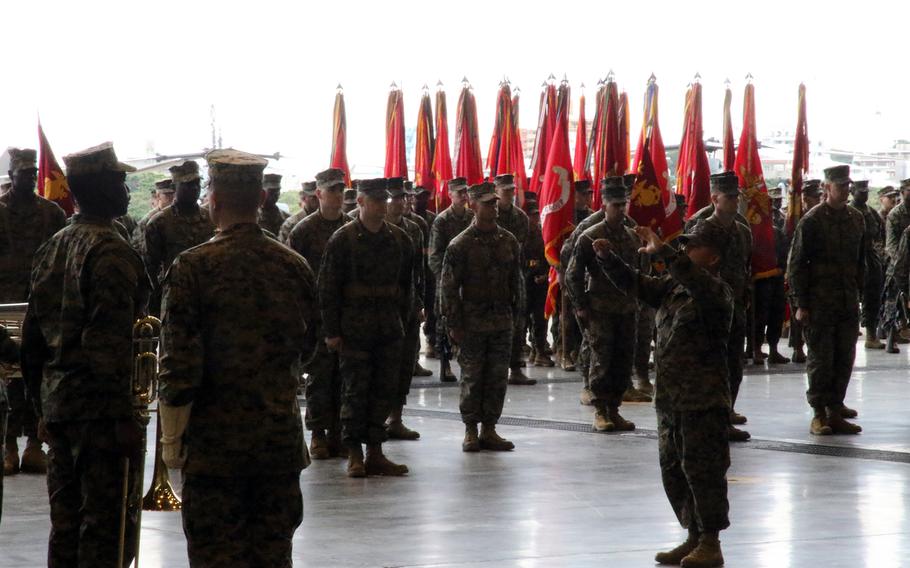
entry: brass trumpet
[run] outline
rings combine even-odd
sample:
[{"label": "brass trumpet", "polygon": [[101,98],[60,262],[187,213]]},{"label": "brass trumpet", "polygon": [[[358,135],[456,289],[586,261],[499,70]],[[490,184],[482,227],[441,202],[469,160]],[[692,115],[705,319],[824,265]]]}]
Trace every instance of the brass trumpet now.
[{"label": "brass trumpet", "polygon": [[119,566],[123,566],[125,557],[127,517],[132,510],[136,518],[134,552],[135,566],[138,568],[142,510],[159,511],[172,511],[181,509],[181,503],[170,484],[167,468],[163,462],[160,444],[160,418],[157,423],[155,460],[152,483],[148,493],[140,498],[144,484],[144,469],[146,450],[146,428],[150,420],[149,405],[157,400],[158,392],[158,350],[160,338],[161,324],[160,320],[152,316],[146,316],[136,321],[133,327],[133,370],[131,384],[131,396],[135,417],[142,426],[141,456],[134,491],[130,491],[129,483],[130,459],[124,458],[123,473],[123,486],[121,510]]}]

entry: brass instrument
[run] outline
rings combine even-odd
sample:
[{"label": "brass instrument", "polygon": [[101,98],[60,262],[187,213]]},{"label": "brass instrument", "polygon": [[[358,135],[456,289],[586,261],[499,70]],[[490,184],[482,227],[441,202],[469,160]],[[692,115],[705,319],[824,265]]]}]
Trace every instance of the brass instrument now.
[{"label": "brass instrument", "polygon": [[146,428],[150,420],[149,405],[157,400],[158,392],[158,350],[161,326],[160,319],[150,316],[146,316],[136,321],[133,327],[133,370],[131,384],[131,396],[135,417],[142,426],[141,455],[134,492],[130,492],[129,481],[130,462],[128,457],[124,459],[123,470],[123,493],[121,510],[119,566],[123,566],[125,555],[127,518],[129,511],[133,510],[136,517],[136,533],[134,555],[136,568],[138,566],[142,510],[161,511],[172,511],[181,509],[181,502],[171,487],[167,469],[162,459],[160,443],[160,418],[157,423],[155,460],[152,484],[145,497],[140,497],[144,483],[144,469],[146,450]]}]

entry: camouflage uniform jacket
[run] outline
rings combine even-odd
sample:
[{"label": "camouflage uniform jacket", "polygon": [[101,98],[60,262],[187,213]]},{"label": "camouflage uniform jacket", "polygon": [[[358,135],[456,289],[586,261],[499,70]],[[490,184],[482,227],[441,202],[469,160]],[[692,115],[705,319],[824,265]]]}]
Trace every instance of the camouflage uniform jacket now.
[{"label": "camouflage uniform jacket", "polygon": [[426,250],[428,246],[429,238],[429,226],[425,220],[419,215],[411,211],[404,215],[404,218],[416,224],[420,229],[422,237],[420,245],[424,250],[424,254],[426,254]]},{"label": "camouflage uniform jacket", "polygon": [[258,218],[258,223],[260,227],[267,230],[277,237],[283,222],[290,216],[275,205],[268,206],[264,205],[259,209]]},{"label": "camouflage uniform jacket", "polygon": [[[15,365],[19,363],[19,349],[17,345],[9,336],[5,327],[0,324],[0,363],[10,364]],[[0,413],[8,411],[9,407],[8,402],[8,398],[6,390],[6,381],[0,379]]]},{"label": "camouflage uniform jacket", "polygon": [[56,234],[37,251],[31,277],[31,292],[23,341],[23,358],[43,363],[43,373],[30,374],[28,378],[30,395],[47,422],[120,418],[131,417],[132,331],[135,320],[145,313],[150,285],[149,280],[138,254],[121,238],[111,222],[76,214],[70,225]]},{"label": "camouflage uniform jacket", "polygon": [[864,223],[864,231],[865,251],[867,267],[871,269],[874,265],[880,270],[884,260],[884,223],[881,217],[877,211],[866,204],[851,206],[861,213]]},{"label": "camouflage uniform jacket", "polygon": [[526,213],[516,206],[512,205],[507,211],[499,210],[497,218],[497,224],[511,233],[518,241],[520,246],[523,246],[528,237],[529,227],[529,221]]},{"label": "camouflage uniform jacket", "polygon": [[[573,209],[573,223],[577,226],[581,223],[586,219],[596,213],[590,207],[586,207],[583,209]],[[603,212],[602,208],[598,210]]]},{"label": "camouflage uniform jacket", "polygon": [[576,224],[575,228],[565,240],[560,251],[560,272],[564,273],[568,266],[575,249],[575,245],[578,239],[584,231],[598,223],[604,220],[605,210],[601,208],[592,213]]},{"label": "camouflage uniform jacket", "polygon": [[413,252],[408,234],[385,221],[378,232],[372,234],[358,218],[337,230],[328,241],[318,276],[319,303],[326,337],[377,337],[404,338],[404,327],[413,306]]},{"label": "camouflage uniform jacket", "polygon": [[897,251],[903,231],[910,225],[910,203],[903,201],[891,210],[887,216],[886,220],[885,239],[885,250],[890,259],[893,261],[897,258]]},{"label": "camouflage uniform jacket", "polygon": [[730,409],[731,397],[727,376],[727,347],[733,311],[733,300],[730,286],[722,279],[693,264],[687,256],[665,245],[658,256],[663,257],[668,265],[668,274],[658,277],[647,276],[629,266],[612,253],[604,260],[598,260],[602,269],[620,290],[637,294],[640,301],[658,309],[655,320],[657,333],[655,356],[656,375],[654,404],[657,410],[666,412],[697,411],[718,408]]},{"label": "camouflage uniform jacket", "polygon": [[910,225],[904,231],[899,242],[898,251],[895,259],[888,262],[887,275],[889,279],[893,278],[897,287],[898,292],[903,291],[906,297],[910,299]]},{"label": "camouflage uniform jacket", "polygon": [[164,286],[160,397],[165,403],[177,406],[193,403],[185,436],[187,459],[184,473],[218,476],[242,476],[298,472],[308,464],[297,394],[297,380],[291,369],[299,362],[307,363],[315,351],[318,314],[315,301],[315,276],[304,258],[268,237],[254,223],[238,224],[219,232],[214,239],[180,254],[167,274]]},{"label": "camouflage uniform jacket", "polygon": [[468,228],[452,240],[445,254],[440,287],[442,313],[448,328],[461,330],[465,333],[505,331],[512,328],[513,318],[518,317],[523,309],[523,296],[520,260],[521,256],[519,243],[510,232],[500,227],[493,231],[481,232],[473,222]]},{"label": "camouflage uniform jacket", "polygon": [[277,237],[279,241],[285,244],[289,244],[289,237],[291,232],[296,226],[300,222],[312,213],[303,208],[286,218],[282,223],[277,234]]},{"label": "camouflage uniform jacket", "polygon": [[5,243],[0,245],[0,303],[13,303],[27,301],[30,274],[36,252],[42,244],[66,225],[66,215],[58,205],[35,194],[23,202],[11,200],[11,193],[0,196],[0,207],[5,207],[7,224],[6,239],[11,246],[4,253]]},{"label": "camouflage uniform jacket", "polygon": [[832,324],[857,317],[859,292],[862,288],[864,279],[864,222],[861,214],[854,208],[846,206],[838,211],[826,204],[821,204],[808,212],[800,221],[794,233],[788,264],[788,277],[791,301],[795,307],[809,309],[811,324]]},{"label": "camouflage uniform jacket", "polygon": [[407,234],[410,240],[412,246],[413,264],[413,271],[414,303],[413,310],[415,314],[424,308],[423,301],[425,289],[425,263],[424,250],[421,245],[423,242],[423,233],[419,225],[413,222],[408,218],[403,216],[398,224],[394,224]]},{"label": "camouflage uniform jacket", "polygon": [[177,255],[186,250],[209,240],[216,232],[206,207],[200,207],[197,211],[190,214],[184,214],[178,211],[175,203],[163,209],[148,222],[145,231],[145,246],[143,251],[147,269],[155,284],[161,282]]},{"label": "camouflage uniform jacket", "polygon": [[137,222],[130,214],[126,214],[116,219],[126,230],[128,235],[127,239],[129,242],[131,236],[137,227]]},{"label": "camouflage uniform jacket", "polygon": [[[731,287],[735,304],[736,310],[743,312],[750,301],[751,289],[751,266],[752,234],[746,219],[737,213],[736,220],[728,230],[729,236],[727,248],[724,252],[720,268],[720,275]],[[714,204],[700,210],[690,218],[686,225],[686,232],[690,232],[699,221],[705,222],[720,223],[717,219],[712,217],[714,213]]]},{"label": "camouflage uniform jacket", "polygon": [[575,249],[566,271],[566,285],[567,291],[576,309],[592,310],[614,314],[631,314],[637,310],[637,298],[634,289],[626,291],[618,289],[597,265],[595,253],[592,244],[596,239],[605,238],[613,245],[613,252],[626,264],[636,268],[640,266],[641,260],[638,251],[640,240],[634,232],[622,224],[615,228],[610,226],[605,220],[589,228],[577,239]]},{"label": "camouflage uniform jacket", "polygon": [[149,222],[161,209],[156,208],[151,210],[138,221],[134,230],[131,236],[131,243],[134,249],[142,255],[144,256],[145,236],[145,230]]},{"label": "camouflage uniform jacket", "polygon": [[447,249],[452,240],[468,227],[473,220],[474,214],[470,209],[464,208],[464,214],[460,216],[455,212],[454,208],[450,206],[442,212],[437,215],[430,230],[428,261],[429,267],[434,276],[438,279],[442,271],[444,257]]}]

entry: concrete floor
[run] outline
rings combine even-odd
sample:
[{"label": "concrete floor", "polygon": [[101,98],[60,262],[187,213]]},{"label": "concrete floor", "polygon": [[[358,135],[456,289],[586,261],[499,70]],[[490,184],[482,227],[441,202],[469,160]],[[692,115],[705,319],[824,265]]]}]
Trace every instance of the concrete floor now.
[{"label": "concrete floor", "polygon": [[[407,479],[346,479],[342,460],[316,462],[301,475],[306,517],[294,540],[295,567],[652,567],[654,552],[673,546],[684,537],[664,496],[658,475],[654,410],[647,404],[625,404],[623,413],[640,427],[635,433],[597,434],[590,431],[591,409],[578,405],[580,375],[531,367],[527,374],[542,381],[533,387],[510,387],[501,432],[518,445],[514,453],[461,453],[463,429],[457,414],[458,389],[429,379],[416,379],[405,419],[423,434],[420,441],[388,443],[388,456],[411,467]],[[753,442],[733,446],[730,476],[731,528],[721,535],[727,567],[879,567],[910,565],[910,433],[908,351],[895,355],[862,351],[861,344],[847,402],[860,411],[861,436],[811,438],[803,367],[791,364],[768,369],[748,366],[737,409],[748,416]],[[3,521],[0,527],[0,567],[43,566],[49,525],[46,489],[42,476],[18,475],[7,479]],[[187,567],[179,513],[144,513],[142,566]]]}]

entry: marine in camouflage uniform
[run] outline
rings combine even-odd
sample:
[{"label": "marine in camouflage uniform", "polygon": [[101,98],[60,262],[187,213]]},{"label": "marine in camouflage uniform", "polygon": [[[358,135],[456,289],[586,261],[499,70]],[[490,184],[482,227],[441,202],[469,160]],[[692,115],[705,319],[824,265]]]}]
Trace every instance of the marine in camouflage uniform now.
[{"label": "marine in camouflage uniform", "polygon": [[[514,177],[510,174],[501,174],[494,178],[494,188],[499,199],[498,208],[497,224],[502,228],[508,231],[518,240],[520,252],[523,248],[528,238],[529,224],[526,213],[514,205],[514,198],[515,188]],[[526,325],[524,316],[525,294],[524,279],[524,261],[520,259],[521,274],[523,283],[519,290],[520,294],[518,301],[522,308],[513,320],[512,349],[509,364],[510,368],[509,377],[509,384],[518,385],[531,385],[536,384],[536,380],[528,378],[521,369],[525,364],[522,351],[526,343],[525,331]]]},{"label": "marine in camouflage uniform", "polygon": [[[50,449],[47,480],[52,528],[49,539],[48,567],[73,567],[114,566],[117,562],[124,458],[131,458],[128,482],[131,494],[140,490],[135,486],[143,427],[135,419],[131,396],[133,323],[145,310],[150,284],[139,255],[119,236],[111,221],[126,211],[128,200],[124,174],[134,169],[118,162],[113,147],[109,143],[64,157],[69,186],[81,210],[70,225],[57,233],[37,251],[31,278],[31,294],[23,333],[22,360],[30,397],[45,426]],[[136,507],[127,517],[126,558],[132,558]]]},{"label": "marine in camouflage uniform", "polygon": [[900,185],[901,199],[900,203],[891,210],[887,216],[885,234],[885,252],[893,261],[896,257],[900,239],[904,231],[910,224],[910,179],[904,179]]},{"label": "marine in camouflage uniform", "polygon": [[263,181],[263,188],[266,193],[266,197],[259,210],[258,217],[258,223],[260,227],[266,230],[274,236],[278,236],[282,225],[289,215],[280,209],[277,204],[281,191],[281,182],[282,176],[277,174],[265,174]]},{"label": "marine in camouflage uniform", "polygon": [[390,439],[415,440],[420,437],[419,432],[407,428],[402,421],[403,408],[406,403],[411,384],[420,347],[420,318],[423,312],[424,282],[424,234],[420,226],[404,216],[406,195],[404,180],[400,178],[388,178],[387,184],[390,197],[385,217],[385,221],[407,233],[412,251],[413,288],[412,296],[414,301],[406,317],[403,321],[405,333],[399,365],[398,381],[395,398],[388,422],[387,431]]},{"label": "marine in camouflage uniform", "polygon": [[158,314],[161,295],[161,285],[167,271],[178,254],[192,247],[205,242],[215,234],[215,228],[210,218],[208,209],[200,207],[198,201],[200,190],[200,180],[198,164],[194,161],[187,161],[169,169],[176,192],[175,200],[173,204],[163,209],[148,222],[145,231],[145,244],[143,252],[146,267],[154,285],[154,289],[149,308],[152,314]]},{"label": "marine in camouflage uniform", "polygon": [[[326,345],[324,332],[320,327],[317,331],[317,342],[315,355],[305,368],[306,373],[305,394],[307,403],[305,417],[306,428],[312,431],[310,454],[315,459],[326,459],[332,457],[347,457],[347,450],[341,439],[341,395],[342,391],[338,353],[329,351]],[[333,234],[352,219],[342,213],[340,208],[344,179],[342,169],[328,169],[316,175],[316,190],[320,204],[319,209],[297,224],[291,231],[288,238],[288,246],[307,260],[310,266],[318,268],[321,264],[326,245]]]},{"label": "marine in camouflage uniform", "polygon": [[[718,211],[719,206],[733,208],[740,195],[738,177],[732,172],[725,172],[710,176],[712,204],[702,209],[691,217],[687,225],[687,231],[691,232],[697,223],[706,222],[719,225],[730,234],[726,242],[728,250],[724,251],[723,258],[720,268],[720,275],[731,287],[734,300],[734,313],[729,336],[730,345],[727,350],[729,376],[732,406],[735,404],[743,376],[743,353],[747,327],[747,313],[751,295],[751,262],[752,234],[747,221],[736,213]],[[744,441],[750,438],[749,433],[731,425],[730,441]],[[731,423],[742,424],[746,423],[746,417],[731,410]]]},{"label": "marine in camouflage uniform", "polygon": [[[348,475],[354,477],[373,475],[405,475],[407,466],[395,464],[384,456],[381,445],[388,437],[385,425],[396,399],[406,323],[412,310],[414,285],[412,245],[407,233],[383,220],[388,198],[387,179],[360,180],[358,191],[359,214],[357,219],[336,231],[327,244],[318,278],[319,299],[327,345],[332,350],[340,350],[340,369],[342,380],[341,418],[343,440],[349,446]],[[367,444],[367,456],[364,460],[362,444]]]},{"label": "marine in camouflage uniform", "polygon": [[[905,291],[906,287],[895,281],[895,273],[898,263],[903,263],[901,270],[906,275],[906,259],[907,249],[900,248],[906,246],[900,242],[896,259],[892,259],[885,251],[883,237],[875,245],[876,250],[883,261],[885,277],[881,301],[882,307],[880,312],[879,323],[881,333],[886,339],[886,352],[893,354],[899,353],[898,342],[898,334],[905,322],[904,312],[899,295],[901,291]],[[880,212],[885,226],[890,212],[894,207],[900,194],[898,190],[889,185],[880,189],[878,193],[881,208]],[[908,180],[908,189],[910,189],[910,180]],[[904,234],[908,233],[905,228]]]},{"label": "marine in camouflage uniform", "polygon": [[852,201],[850,205],[862,214],[864,222],[865,266],[863,286],[861,292],[862,305],[861,322],[862,326],[865,330],[865,349],[884,349],[885,345],[880,341],[877,335],[879,314],[881,306],[881,299],[884,283],[884,270],[883,261],[879,254],[879,248],[883,245],[884,225],[881,217],[877,211],[868,205],[868,194],[869,188],[867,180],[855,180],[851,187]]},{"label": "marine in camouflage uniform", "polygon": [[689,533],[689,538],[676,549],[657,554],[657,563],[690,566],[719,566],[724,564],[717,533],[729,526],[726,472],[730,464],[728,429],[732,403],[727,370],[728,336],[734,309],[731,287],[717,273],[732,232],[714,223],[701,223],[680,240],[687,242],[684,254],[665,244],[648,228],[636,229],[647,242],[646,252],[665,260],[667,268],[665,276],[651,277],[633,269],[600,241],[595,241],[601,268],[616,287],[656,308],[657,337],[655,353],[656,383],[654,404],[657,412],[659,458],[664,489],[679,522]]},{"label": "marine in camouflage uniform", "polygon": [[302,182],[302,187],[300,193],[300,210],[286,218],[282,223],[277,233],[278,241],[288,245],[290,233],[296,226],[299,223],[308,216],[318,210],[318,200],[315,208],[311,208],[308,199],[316,195],[317,181],[309,181],[307,182]]},{"label": "marine in camouflage uniform", "polygon": [[[522,309],[523,284],[520,262],[521,254],[519,242],[511,233],[496,224],[498,197],[491,184],[486,182],[469,187],[470,207],[476,215],[471,225],[451,241],[445,253],[440,284],[441,309],[451,338],[460,348],[461,385],[460,412],[467,431],[461,448],[468,453],[482,449],[506,451],[515,448],[513,443],[500,437],[495,428],[502,412],[508,381],[508,363],[513,344],[512,335],[515,320]],[[483,424],[478,438],[477,423]]]},{"label": "marine in camouflage uniform", "polygon": [[[428,210],[428,203],[430,192],[428,188],[418,185],[414,187],[413,194],[409,198],[411,220],[417,218],[422,220],[426,227],[424,259],[425,257],[425,274],[427,278],[424,288],[424,301],[425,319],[423,325],[423,333],[427,342],[427,348],[426,352],[427,358],[437,358],[436,348],[437,340],[436,330],[437,326],[436,301],[436,280],[429,266],[429,248],[430,230],[436,218],[436,214]],[[425,376],[431,376],[432,372],[428,371]],[[414,371],[421,371],[416,366]]]},{"label": "marine in camouflage uniform", "polygon": [[313,356],[318,316],[314,275],[305,259],[266,235],[255,221],[266,160],[237,150],[214,150],[207,155],[211,184],[210,207],[219,231],[214,239],[179,254],[164,281],[160,387],[162,454],[168,466],[183,466],[183,524],[191,566],[292,567],[292,538],[304,515],[299,472],[309,464],[303,433],[294,367]]},{"label": "marine in camouflage uniform", "polygon": [[[441,312],[440,303],[440,281],[445,254],[448,246],[454,238],[466,229],[473,221],[474,213],[464,205],[467,199],[467,183],[465,178],[460,177],[449,180],[447,186],[451,202],[447,208],[437,215],[430,229],[428,264],[437,286],[436,308]],[[444,318],[437,316],[436,341],[436,347],[437,355],[440,361],[440,380],[444,382],[454,382],[456,378],[450,367],[452,352]]]},{"label": "marine in camouflage uniform", "polygon": [[854,411],[843,406],[855,358],[856,335],[859,317],[858,299],[864,280],[865,232],[862,214],[846,204],[849,188],[849,166],[836,166],[825,170],[826,201],[805,214],[795,230],[788,263],[791,300],[797,309],[797,318],[803,322],[809,352],[807,370],[809,385],[806,397],[815,414],[809,429],[814,435],[829,435],[833,433],[856,434],[862,430],[858,425],[847,422],[844,418],[856,416]]},{"label": "marine in camouflage uniform", "polygon": [[618,289],[603,273],[597,264],[592,243],[599,239],[606,239],[612,244],[611,251],[626,264],[637,267],[640,263],[639,238],[622,223],[627,202],[626,189],[621,176],[603,179],[601,187],[605,216],[603,221],[586,230],[576,241],[575,249],[566,271],[566,287],[591,350],[588,374],[593,404],[595,408],[594,429],[599,431],[632,430],[636,427],[618,413],[625,391],[630,388],[635,336],[637,302],[635,296]]},{"label": "marine in camouflage uniform", "polygon": [[[789,344],[793,349],[792,361],[795,363],[806,363],[804,327],[796,318],[797,308],[792,302],[792,295],[789,300],[791,311]],[[803,215],[819,204],[821,200],[821,180],[815,179],[810,179],[803,182],[801,199]],[[788,243],[788,259],[790,245]]]},{"label": "marine in camouflage uniform", "polygon": [[547,341],[547,321],[545,317],[545,308],[548,286],[549,264],[545,255],[545,248],[540,224],[539,209],[536,199],[526,199],[526,209],[529,219],[529,236],[526,242],[522,256],[526,265],[525,270],[527,275],[526,286],[526,300],[525,316],[528,323],[528,328],[532,341],[532,347],[528,363],[542,367],[555,367],[554,363],[548,354],[549,348]]},{"label": "marine in camouflage uniform", "polygon": [[[5,208],[7,229],[4,239],[7,251],[0,251],[0,303],[21,303],[27,300],[30,273],[35,253],[43,243],[66,225],[65,213],[58,205],[35,194],[37,177],[36,150],[11,148],[7,151],[10,157],[9,174],[12,185],[11,190],[0,197],[0,208]],[[8,392],[10,407],[7,432],[5,436],[4,469],[8,476],[21,470],[41,474],[46,471],[46,458],[37,435],[37,418],[25,399],[25,386],[20,373],[16,371],[9,377]],[[27,444],[20,463],[17,438],[23,435],[27,437]]]},{"label": "marine in camouflage uniform", "polygon": [[420,241],[415,243],[416,247],[420,249],[421,263],[421,282],[419,299],[422,311],[421,318],[418,322],[417,347],[414,356],[412,375],[424,377],[432,376],[433,372],[419,364],[420,342],[420,323],[424,321],[424,329],[433,309],[427,302],[433,302],[435,294],[429,295],[427,290],[436,286],[428,285],[426,276],[430,274],[427,261],[429,236],[429,226],[426,220],[415,212],[414,206],[418,190],[414,186],[413,182],[404,181],[404,218],[418,226],[420,230]]},{"label": "marine in camouflage uniform", "polygon": [[142,256],[145,244],[145,230],[151,218],[163,209],[173,203],[175,191],[173,185],[173,181],[170,177],[156,182],[155,183],[154,195],[153,200],[154,204],[152,209],[137,222],[136,227],[132,233],[130,241],[134,249],[136,249]]},{"label": "marine in camouflage uniform", "polygon": [[753,361],[757,366],[765,362],[765,355],[760,349],[766,338],[769,348],[767,358],[768,364],[777,364],[790,363],[789,359],[780,354],[778,349],[786,308],[786,297],[784,279],[789,248],[789,241],[785,232],[785,219],[780,209],[782,198],[782,190],[780,186],[767,189],[771,203],[772,223],[774,235],[777,264],[781,274],[760,279],[754,282],[754,324]]}]

